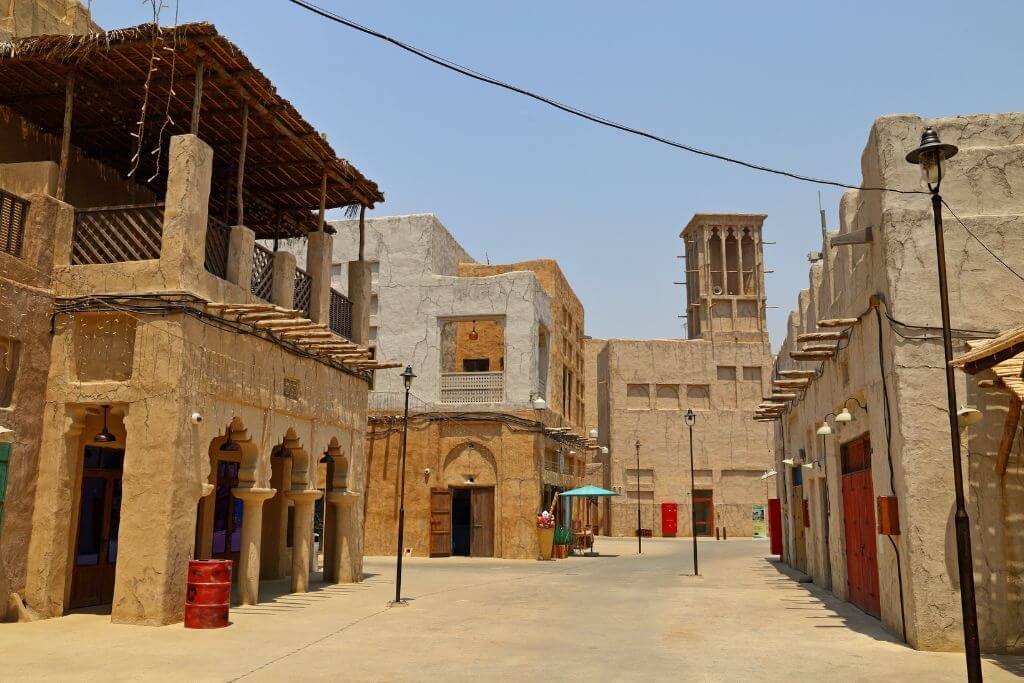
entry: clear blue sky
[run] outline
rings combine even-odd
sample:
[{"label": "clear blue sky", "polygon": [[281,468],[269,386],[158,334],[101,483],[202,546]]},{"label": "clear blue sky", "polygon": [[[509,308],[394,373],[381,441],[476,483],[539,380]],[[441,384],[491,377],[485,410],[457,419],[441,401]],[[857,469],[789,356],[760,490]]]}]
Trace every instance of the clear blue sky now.
[{"label": "clear blue sky", "polygon": [[[457,76],[374,39],[326,21],[281,0],[180,0],[181,21],[208,20],[242,49],[347,159],[379,183],[388,198],[376,215],[434,212],[476,258],[502,262],[541,257],[557,258],[586,309],[586,332],[596,337],[679,337],[682,303],[679,231],[694,212],[766,212],[768,281],[769,317],[773,348],[781,341],[786,314],[807,282],[806,252],[820,248],[817,187],[721,164],[587,123],[507,92]],[[888,113],[910,112],[930,116],[1020,110],[1022,93],[1024,3],[1009,0],[984,2],[647,2],[630,4],[579,0],[510,3],[318,0],[324,7],[472,68],[625,123],[704,148],[810,174],[859,183],[859,159],[873,118]],[[107,29],[149,21],[149,10],[136,0],[92,0],[94,18]],[[840,191],[821,188],[830,228],[835,226]],[[162,21],[170,24],[176,0],[167,0]]]}]

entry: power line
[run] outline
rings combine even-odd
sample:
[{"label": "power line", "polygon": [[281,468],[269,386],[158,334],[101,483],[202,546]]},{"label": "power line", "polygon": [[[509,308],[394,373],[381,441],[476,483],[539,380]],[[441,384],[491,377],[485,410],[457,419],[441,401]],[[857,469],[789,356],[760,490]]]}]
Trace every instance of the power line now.
[{"label": "power line", "polygon": [[1011,273],[1023,282],[1024,277],[1009,265],[977,236],[967,226],[952,209],[943,197],[941,201],[943,205],[957,221],[964,230],[976,241],[995,259]]},{"label": "power line", "polygon": [[928,194],[922,190],[907,190],[885,187],[863,187],[841,182],[804,175],[751,162],[702,149],[619,123],[598,115],[538,94],[521,87],[505,82],[416,47],[330,11],[305,0],[285,0],[329,20],[392,44],[425,60],[459,74],[530,98],[567,113],[598,124],[698,155],[741,166],[750,169],[786,177],[801,181],[847,189],[892,192],[902,194]]}]

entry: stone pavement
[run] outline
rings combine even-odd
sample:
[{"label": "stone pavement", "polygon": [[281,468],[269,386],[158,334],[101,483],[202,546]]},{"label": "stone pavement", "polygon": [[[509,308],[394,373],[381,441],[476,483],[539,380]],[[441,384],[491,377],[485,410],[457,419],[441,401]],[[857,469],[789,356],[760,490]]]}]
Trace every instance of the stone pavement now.
[{"label": "stone pavement", "polygon": [[[964,668],[962,654],[917,652],[898,643],[873,619],[811,585],[797,583],[766,558],[768,542],[747,540],[700,541],[702,578],[690,577],[690,542],[686,539],[645,539],[643,556],[637,556],[635,540],[598,538],[601,555],[548,562],[465,559],[412,559],[406,563],[403,594],[411,598],[409,606],[389,609],[385,605],[393,593],[393,558],[368,558],[366,580],[359,585],[315,586],[310,594],[271,596],[285,584],[263,585],[265,604],[232,609],[232,626],[218,631],[186,631],[181,625],[158,628],[111,625],[103,615],[78,614],[35,624],[0,624],[0,680],[57,679],[94,680],[184,680],[197,681],[311,679],[372,680],[674,680],[717,681],[869,680],[962,681]],[[986,681],[1017,680],[1024,672],[1024,656],[985,660]]]}]

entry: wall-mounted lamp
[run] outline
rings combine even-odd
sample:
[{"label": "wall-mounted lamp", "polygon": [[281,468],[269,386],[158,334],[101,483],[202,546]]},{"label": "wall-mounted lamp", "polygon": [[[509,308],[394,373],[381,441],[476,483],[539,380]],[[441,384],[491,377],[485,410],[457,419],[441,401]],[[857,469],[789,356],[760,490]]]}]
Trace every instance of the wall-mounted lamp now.
[{"label": "wall-mounted lamp", "polygon": [[538,393],[530,393],[530,402],[533,408],[537,410],[542,410],[547,408],[547,404],[544,398]]},{"label": "wall-mounted lamp", "polygon": [[476,321],[474,319],[472,322],[472,328],[468,335],[469,340],[473,341],[477,341],[479,338],[479,334],[476,329],[475,326]]},{"label": "wall-mounted lamp", "polygon": [[600,448],[600,452],[604,455],[606,455],[609,453],[609,449],[607,447],[603,446]]},{"label": "wall-mounted lamp", "polygon": [[790,466],[795,466],[796,464],[795,459],[793,458],[787,458],[782,460],[783,463]]},{"label": "wall-mounted lamp", "polygon": [[594,439],[598,438],[599,434],[599,431],[595,428],[591,428],[588,433],[590,438]]},{"label": "wall-mounted lamp", "polygon": [[816,430],[816,434],[820,436],[828,436],[834,434],[831,428],[827,422],[823,422],[821,426]]},{"label": "wall-mounted lamp", "polygon": [[957,411],[958,426],[961,428],[975,424],[981,421],[983,417],[983,413],[975,408],[964,406]]},{"label": "wall-mounted lamp", "polygon": [[855,419],[847,407],[850,401],[852,401],[863,410],[867,410],[867,404],[861,404],[855,397],[850,397],[844,402],[843,407],[839,414],[835,418],[835,422],[840,423],[847,423],[851,422]]}]

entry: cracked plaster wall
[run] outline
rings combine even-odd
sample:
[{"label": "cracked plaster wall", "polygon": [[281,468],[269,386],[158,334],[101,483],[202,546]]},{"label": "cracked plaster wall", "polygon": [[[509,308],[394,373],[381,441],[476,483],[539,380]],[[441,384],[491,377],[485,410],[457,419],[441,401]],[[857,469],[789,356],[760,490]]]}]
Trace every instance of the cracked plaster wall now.
[{"label": "cracked plaster wall", "polygon": [[0,42],[35,35],[60,34],[81,34],[103,30],[98,25],[92,22],[87,8],[77,0],[0,0]]},{"label": "cracked plaster wall", "polygon": [[[893,537],[902,556],[907,638],[913,646],[936,651],[963,648],[952,517],[953,493],[940,339],[901,339],[883,317],[881,326],[892,419],[893,478],[899,502],[901,535]],[[789,332],[779,355],[778,369],[815,367],[791,361],[786,354],[798,334],[817,330],[817,319],[856,316],[867,310],[869,294],[883,294],[895,319],[918,325],[939,326],[932,215],[927,195],[848,191],[840,204],[840,233],[874,227],[874,242],[850,247],[824,247],[825,260],[811,268],[809,288],[800,294],[800,309],[790,315]],[[1019,272],[1024,264],[1018,257],[1024,247],[1024,114],[995,114],[926,120],[910,115],[883,116],[874,123],[862,159],[864,184],[919,189],[918,170],[903,160],[927,124],[935,127],[943,141],[959,145],[960,153],[948,162],[942,195],[975,234]],[[1024,537],[1018,520],[1024,515],[1024,467],[1019,434],[1005,478],[996,477],[993,466],[1007,406],[1006,394],[976,386],[991,373],[969,377],[957,372],[958,401],[984,411],[984,421],[965,430],[963,460],[971,525],[980,633],[984,651],[1019,652],[1024,648]],[[812,504],[813,533],[807,534],[809,570],[817,583],[829,584],[839,597],[848,598],[838,446],[863,433],[871,436],[874,495],[891,493],[877,344],[878,324],[872,311],[851,332],[847,348],[822,365],[823,371],[785,418],[785,453],[821,451],[813,432],[827,413],[838,412],[847,397],[855,396],[869,407],[866,412],[848,404],[856,419],[827,440],[830,511],[829,564],[825,563],[820,508]],[[997,331],[1020,325],[1024,309],[1024,288],[944,211],[944,227],[953,327]],[[878,535],[877,546],[883,624],[897,635],[901,632],[896,562],[891,542]],[[795,511],[786,505],[786,558],[792,561]],[[967,347],[955,338],[954,353],[960,355]],[[779,460],[782,456],[781,431],[776,427]],[[905,336],[925,336],[921,330],[906,330]],[[789,473],[780,461],[775,469]]]}]

